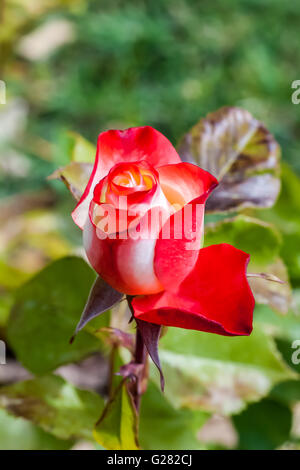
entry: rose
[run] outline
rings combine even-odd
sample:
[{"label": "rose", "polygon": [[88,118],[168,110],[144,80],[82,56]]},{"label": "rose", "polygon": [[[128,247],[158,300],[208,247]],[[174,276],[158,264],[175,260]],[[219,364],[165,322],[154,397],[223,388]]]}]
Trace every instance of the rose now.
[{"label": "rose", "polygon": [[[197,240],[201,239],[203,221],[204,203],[209,193],[217,183],[215,178],[195,165],[181,162],[179,156],[166,138],[150,127],[130,129],[125,131],[111,131],[101,134],[99,138],[95,166],[86,191],[73,214],[74,219],[77,223],[82,214],[84,233],[84,245],[91,264],[101,277],[118,290],[130,295],[158,293],[165,288],[155,273],[155,264],[159,262],[158,251],[162,249],[159,238],[164,221],[174,210],[183,208],[192,201],[197,202],[201,210],[194,214],[194,230]],[[176,261],[176,275],[181,281],[196,262],[197,250],[189,250],[185,257]],[[182,251],[191,240],[181,239]],[[145,216],[150,211],[147,218],[151,225],[149,234],[149,226],[145,227]],[[176,220],[174,216],[170,221],[170,232]],[[157,217],[157,208],[161,211],[163,218]]]},{"label": "rose", "polygon": [[74,220],[83,230],[84,246],[89,260],[96,272],[116,290],[133,296],[132,307],[136,318],[152,323],[206,331],[227,335],[242,335],[251,333],[254,301],[246,276],[249,255],[229,245],[224,244],[201,248],[205,200],[217,184],[217,180],[207,172],[190,163],[181,162],[180,158],[171,144],[162,134],[150,127],[128,129],[124,131],[110,131],[99,134],[96,158],[93,171],[85,191],[73,213]]}]

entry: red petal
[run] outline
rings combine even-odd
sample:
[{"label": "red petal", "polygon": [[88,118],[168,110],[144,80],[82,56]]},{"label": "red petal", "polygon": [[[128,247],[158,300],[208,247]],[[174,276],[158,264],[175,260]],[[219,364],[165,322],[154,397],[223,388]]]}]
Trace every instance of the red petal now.
[{"label": "red petal", "polygon": [[166,290],[174,291],[178,286],[193,269],[199,255],[199,251],[201,247],[203,230],[204,216],[204,204],[198,204],[196,199],[194,203],[188,204],[170,217],[163,227],[156,243],[154,257],[154,269],[157,277]]},{"label": "red petal", "polygon": [[157,239],[136,239],[129,237],[125,239],[102,238],[100,233],[88,219],[83,232],[83,240],[86,253],[91,264],[97,273],[109,284],[115,289],[121,292],[131,295],[138,295],[155,293],[163,290],[163,286],[160,283],[155,274],[153,264],[154,248]]},{"label": "red petal", "polygon": [[[159,177],[158,173],[151,165],[144,161],[140,162],[126,163],[118,164],[114,166],[107,176],[102,179],[95,187],[93,194],[93,198],[89,208],[89,213],[92,224],[97,215],[104,214],[108,205],[113,211],[115,216],[114,218],[117,226],[120,219],[120,215],[122,215],[122,228],[119,230],[124,230],[128,228],[129,223],[142,216],[150,210],[157,210],[160,208],[166,216],[171,213],[171,207],[164,194],[158,182]],[[116,176],[129,175],[129,178],[136,178],[136,185],[128,186],[123,186],[115,184]],[[148,185],[144,178],[148,179]]]},{"label": "red petal", "polygon": [[162,166],[157,169],[161,186],[169,202],[174,203],[178,203],[182,205],[186,204],[199,197],[199,196],[203,196],[203,201],[204,203],[210,193],[218,184],[218,180],[208,172],[193,164],[182,162],[175,165],[168,165]]},{"label": "red petal", "polygon": [[[169,165],[158,168],[161,186],[168,199],[180,200],[180,196],[184,206],[181,210],[172,215],[163,228],[156,245],[154,263],[156,275],[166,290],[174,290],[192,270],[197,260],[201,246],[203,237],[203,229],[205,202],[211,191],[217,186],[218,182],[211,174],[192,164],[188,163],[182,163],[174,165]],[[168,237],[168,229],[170,234]]]},{"label": "red petal", "polygon": [[72,214],[74,222],[82,229],[88,215],[88,209],[93,193],[95,186],[109,171],[115,164],[123,162],[135,162],[145,160],[154,167],[174,163],[179,163],[181,160],[175,149],[166,137],[156,130],[149,126],[126,129],[122,131],[118,130],[111,130],[100,134],[98,138],[96,158],[92,174],[85,191],[83,195]]},{"label": "red petal", "polygon": [[253,311],[255,303],[254,298],[248,283],[246,275],[246,270],[250,256],[228,244],[220,244],[201,249],[196,265],[191,273],[178,288],[177,293],[163,292],[158,294],[134,298],[132,304],[136,317],[149,322],[168,326],[172,326],[209,332],[225,335],[249,335],[252,330]]}]

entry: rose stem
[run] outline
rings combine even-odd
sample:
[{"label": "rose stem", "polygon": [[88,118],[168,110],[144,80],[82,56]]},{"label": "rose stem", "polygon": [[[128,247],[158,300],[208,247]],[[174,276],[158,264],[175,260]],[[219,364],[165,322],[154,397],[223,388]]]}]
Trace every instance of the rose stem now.
[{"label": "rose stem", "polygon": [[[137,326],[136,333],[136,339],[134,357],[134,362],[137,364],[143,364],[145,369],[146,365],[146,361],[147,353],[145,345],[141,334]],[[144,378],[145,370],[144,370],[142,374],[137,377],[135,385],[133,388],[133,397],[135,405],[137,412],[139,412],[141,396],[142,392],[143,393],[142,389],[144,388],[142,382]],[[134,313],[131,303],[132,296],[127,296],[128,305],[133,316]]]},{"label": "rose stem", "polygon": [[113,385],[115,370],[115,361],[117,349],[117,347],[114,343],[113,345],[110,353],[109,362],[109,380],[108,391],[109,399],[111,399],[113,395]]}]

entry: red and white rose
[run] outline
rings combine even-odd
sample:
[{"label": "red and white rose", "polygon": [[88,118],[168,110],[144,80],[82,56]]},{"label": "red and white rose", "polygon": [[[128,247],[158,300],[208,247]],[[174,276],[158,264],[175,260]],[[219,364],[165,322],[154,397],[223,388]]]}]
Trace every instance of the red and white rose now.
[{"label": "red and white rose", "polygon": [[72,214],[75,222],[83,231],[84,246],[89,260],[96,272],[116,290],[134,297],[131,304],[137,319],[157,324],[211,332],[226,335],[247,335],[251,333],[254,299],[246,277],[249,255],[227,244],[223,244],[202,248],[205,201],[218,182],[212,175],[193,164],[183,162],[167,138],[151,127],[138,127],[122,131],[110,130],[99,135],[94,168],[84,193]]}]

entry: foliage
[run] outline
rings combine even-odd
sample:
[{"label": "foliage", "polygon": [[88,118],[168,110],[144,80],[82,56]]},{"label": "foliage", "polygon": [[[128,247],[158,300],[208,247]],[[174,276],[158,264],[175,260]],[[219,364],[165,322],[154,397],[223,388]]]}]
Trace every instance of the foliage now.
[{"label": "foliage", "polygon": [[154,383],[150,382],[148,388],[143,398],[140,419],[140,440],[142,449],[172,449],[176,450],[193,449],[198,449],[202,447],[197,437],[197,432],[207,420],[209,415],[205,412],[189,410],[188,408],[176,409],[173,405]]},{"label": "foliage", "polygon": [[65,382],[62,378],[54,375],[43,376],[43,377],[14,384],[10,386],[2,387],[0,393],[0,405],[11,413],[24,418],[28,419],[39,426],[46,431],[61,439],[91,438],[95,417],[101,408],[103,408],[103,401],[97,394],[87,391],[78,390],[69,383]]},{"label": "foliage", "polygon": [[205,235],[205,246],[218,243],[226,242],[248,253],[251,253],[251,258],[248,269],[249,273],[258,273],[262,272],[275,275],[285,283],[271,282],[267,282],[263,279],[255,278],[250,279],[250,283],[256,299],[260,303],[268,304],[278,311],[285,314],[288,312],[291,299],[291,291],[288,280],[288,276],[286,267],[279,255],[282,243],[280,233],[275,227],[260,220],[243,215],[239,215],[233,218],[229,218],[224,221],[213,224],[207,224]]},{"label": "foliage", "polygon": [[283,444],[289,437],[292,421],[292,414],[290,409],[286,406],[275,402],[270,399],[265,399],[258,403],[251,406],[241,414],[234,418],[234,422],[239,434],[239,448],[243,450],[271,450]]},{"label": "foliage", "polygon": [[[298,319],[292,310],[288,285],[271,290],[267,281],[261,279],[260,291],[253,290],[258,296],[257,300],[270,306],[257,305],[254,331],[250,337],[230,338],[185,330],[170,328],[160,341],[160,359],[166,382],[165,397],[150,381],[149,388],[145,395],[140,418],[140,441],[143,448],[186,448],[188,441],[190,448],[206,448],[207,444],[197,441],[196,432],[207,420],[212,413],[234,415],[233,422],[239,435],[238,448],[275,448],[292,438],[291,433],[292,410],[288,400],[283,401],[271,391],[274,385],[290,380],[299,381],[282,343],[297,337]],[[14,304],[7,326],[7,336],[18,358],[28,369],[37,374],[48,372],[65,363],[77,360],[99,349],[105,350],[127,345],[129,336],[117,334],[118,330],[106,330],[109,335],[114,331],[116,340],[108,342],[103,335],[108,319],[107,313],[88,324],[71,347],[66,340],[74,331],[95,276],[83,261],[75,257],[68,257],[56,261],[16,289],[13,295]],[[88,426],[81,424],[80,413],[74,413],[79,419],[79,424],[70,424],[63,409],[59,409],[52,417],[51,425],[41,417],[48,416],[49,410],[39,411],[51,402],[51,389],[48,385],[47,377],[31,381],[18,384],[2,388],[2,406],[17,416],[29,419],[46,431],[61,439],[92,438],[90,433],[95,423],[95,417],[101,414],[94,431],[94,437],[102,447],[110,449],[122,449],[137,448],[137,416],[124,380],[120,382],[105,407],[101,406],[94,410]],[[242,214],[206,224],[206,245],[222,242],[231,243],[252,254],[250,269],[254,272],[260,270],[268,272],[279,259],[284,241],[279,229],[259,219]],[[114,327],[118,327],[123,316],[121,304],[113,311]],[[276,416],[285,425],[279,430],[273,430],[269,416]],[[154,436],[147,431],[154,419],[159,425],[160,433]],[[175,437],[170,438],[171,431],[179,422],[181,427],[180,433]],[[39,398],[35,406],[29,405],[26,395]],[[159,380],[157,371],[151,366],[151,376],[155,383]],[[281,318],[274,310],[290,310],[289,314]],[[276,207],[266,212],[269,219],[279,211]],[[21,392],[23,400],[17,405],[13,404]],[[61,389],[61,383],[54,382],[54,387]],[[280,355],[279,349],[288,362],[289,367]],[[31,338],[32,348],[26,347]]]},{"label": "foliage", "polygon": [[136,450],[139,448],[138,439],[138,417],[131,397],[127,389],[126,381],[122,381],[117,388],[114,394],[107,404],[100,418],[95,427],[94,436],[97,442],[105,448],[111,450]]},{"label": "foliage", "polygon": [[73,443],[72,441],[57,439],[52,435],[44,431],[27,420],[13,417],[3,410],[0,410],[0,443],[1,441],[0,450],[29,450],[33,449],[38,450],[66,450],[70,448]]},{"label": "foliage", "polygon": [[[77,200],[85,187],[94,157],[97,133],[105,129],[150,124],[166,134],[182,153],[190,153],[203,167],[206,153],[199,152],[199,144],[212,146],[217,164],[216,171],[226,185],[226,201],[223,193],[209,200],[213,214],[206,217],[205,245],[227,242],[251,254],[250,272],[272,273],[285,281],[283,285],[259,279],[251,280],[256,299],[254,333],[248,338],[233,338],[177,329],[164,329],[160,343],[160,359],[166,382],[165,394],[160,392],[158,370],[151,365],[148,388],[142,399],[139,427],[139,446],[144,449],[200,449],[219,445],[200,441],[198,432],[214,413],[230,416],[238,436],[237,449],[271,449],[298,441],[296,408],[300,402],[300,366],[292,362],[292,342],[300,338],[299,294],[300,280],[299,143],[297,139],[299,124],[299,109],[290,102],[290,83],[297,77],[299,6],[296,2],[268,1],[193,2],[189,0],[170,1],[114,2],[95,1],[31,2],[17,0],[5,6],[6,23],[0,28],[3,51],[1,78],[7,82],[8,101],[0,110],[0,192],[5,198],[0,204],[1,241],[0,252],[0,338],[9,344],[8,361],[19,361],[34,377],[0,386],[0,449],[68,449],[80,439],[95,442],[93,436],[106,448],[137,448],[136,418],[127,390],[116,375],[100,390],[95,386],[76,385],[60,376],[62,365],[75,366],[77,362],[100,351],[108,362],[115,358],[115,371],[123,364],[128,337],[118,335],[118,331],[132,332],[123,303],[85,326],[70,346],[70,342],[96,276],[80,256],[81,237],[68,216],[75,204],[55,178],[63,180]],[[32,32],[41,34],[50,23],[63,19],[73,31],[72,36],[64,35],[61,47],[51,48],[51,37],[43,41],[49,45],[40,57],[31,55],[38,49],[39,35],[29,50],[25,43]],[[284,161],[279,165],[277,140],[281,144]],[[259,185],[259,201],[253,180],[269,183]],[[213,110],[229,104],[227,108],[204,117]],[[281,192],[276,203],[280,178]],[[234,209],[230,216],[223,209]]]},{"label": "foliage", "polygon": [[[7,327],[7,338],[21,363],[31,371],[37,374],[42,374],[52,371],[62,364],[78,360],[99,349],[99,342],[88,332],[81,332],[71,346],[69,341],[74,332],[89,291],[90,286],[95,278],[93,271],[79,258],[70,257],[61,259],[55,262],[18,289],[15,294],[15,301]],[[107,325],[107,321],[102,326]],[[30,349],[27,344],[31,344]]]},{"label": "foliage", "polygon": [[254,331],[249,337],[232,338],[230,342],[226,337],[172,328],[168,332],[161,341],[161,347],[160,356],[166,381],[166,396],[176,407],[186,407],[225,414],[232,414],[241,411],[248,402],[255,401],[268,394],[272,386],[279,381],[287,380],[293,375],[277,354],[274,342],[255,326]]},{"label": "foliage", "polygon": [[206,207],[206,211],[217,212],[234,211],[244,207],[269,207],[273,205],[278,195],[280,187],[280,181],[278,177],[280,149],[274,138],[264,126],[245,110],[233,107],[224,107],[200,120],[181,140],[178,147],[179,153],[184,161],[195,162],[202,168],[208,171],[218,179],[219,185],[208,199]]}]

